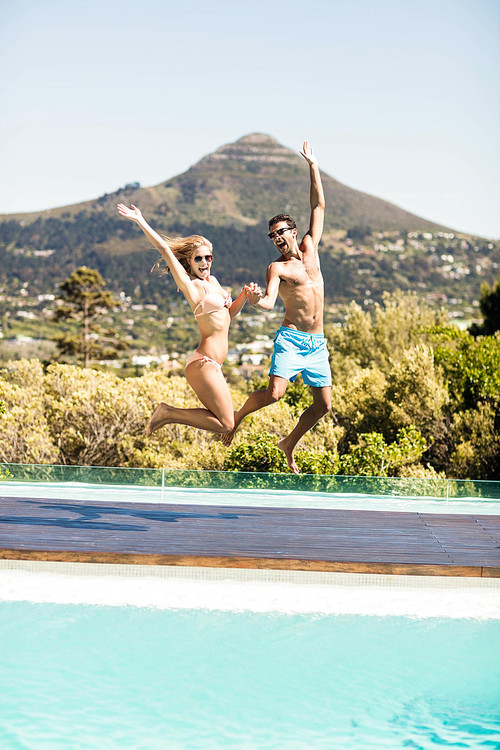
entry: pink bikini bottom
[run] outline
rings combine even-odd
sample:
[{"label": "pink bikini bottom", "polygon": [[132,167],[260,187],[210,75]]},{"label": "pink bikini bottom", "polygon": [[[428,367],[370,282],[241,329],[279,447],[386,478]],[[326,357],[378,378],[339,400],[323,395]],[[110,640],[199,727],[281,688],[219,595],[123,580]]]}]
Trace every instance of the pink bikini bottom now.
[{"label": "pink bikini bottom", "polygon": [[186,363],[186,367],[193,362],[200,360],[202,365],[208,363],[212,363],[216,365],[220,370],[223,366],[215,360],[207,356],[202,354],[196,350],[188,357]]}]

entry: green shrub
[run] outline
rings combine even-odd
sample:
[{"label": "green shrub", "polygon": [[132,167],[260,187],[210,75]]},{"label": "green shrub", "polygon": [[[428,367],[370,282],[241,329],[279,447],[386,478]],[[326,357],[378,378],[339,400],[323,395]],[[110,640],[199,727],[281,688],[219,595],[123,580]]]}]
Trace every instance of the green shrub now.
[{"label": "green shrub", "polygon": [[276,439],[268,433],[261,433],[249,432],[247,436],[247,440],[239,442],[230,448],[223,465],[224,470],[230,470],[264,472],[271,473],[289,471],[284,453],[277,447]]},{"label": "green shrub", "polygon": [[398,433],[396,439],[393,443],[387,444],[382,434],[374,433],[360,434],[357,445],[352,447],[348,453],[341,456],[340,463],[341,474],[386,477],[399,475],[403,467],[418,463],[427,447],[424,439],[420,433],[414,426],[402,428]]}]

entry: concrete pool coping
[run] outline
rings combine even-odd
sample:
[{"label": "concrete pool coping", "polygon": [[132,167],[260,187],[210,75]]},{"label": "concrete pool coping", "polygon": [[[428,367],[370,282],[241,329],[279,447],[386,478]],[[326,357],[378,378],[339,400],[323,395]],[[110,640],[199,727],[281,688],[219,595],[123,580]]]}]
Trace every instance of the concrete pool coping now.
[{"label": "concrete pool coping", "polygon": [[0,560],[0,603],[27,602],[34,604],[86,605],[114,607],[127,606],[160,609],[215,610],[228,612],[276,613],[294,615],[355,615],[400,616],[420,618],[500,619],[500,579],[428,576],[406,576],[255,569],[184,567],[170,566],[54,562],[23,560]]}]

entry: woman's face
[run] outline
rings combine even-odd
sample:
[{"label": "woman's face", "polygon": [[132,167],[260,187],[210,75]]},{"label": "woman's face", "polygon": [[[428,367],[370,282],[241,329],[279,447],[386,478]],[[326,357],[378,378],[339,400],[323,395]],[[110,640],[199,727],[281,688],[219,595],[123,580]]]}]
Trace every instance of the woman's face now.
[{"label": "woman's face", "polygon": [[192,275],[198,278],[209,280],[212,257],[212,250],[206,245],[199,245],[193,252],[189,262]]}]

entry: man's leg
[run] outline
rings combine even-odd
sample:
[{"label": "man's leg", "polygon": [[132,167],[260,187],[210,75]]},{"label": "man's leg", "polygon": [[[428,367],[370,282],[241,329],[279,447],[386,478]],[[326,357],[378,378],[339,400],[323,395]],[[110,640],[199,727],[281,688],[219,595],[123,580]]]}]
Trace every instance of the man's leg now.
[{"label": "man's leg", "polygon": [[268,387],[254,392],[249,397],[243,406],[234,414],[235,425],[232,431],[222,435],[221,440],[222,444],[227,447],[230,445],[239,426],[245,417],[256,411],[280,400],[285,393],[288,383],[287,379],[274,375],[270,375]]},{"label": "man's leg", "polygon": [[302,413],[297,424],[290,434],[279,441],[277,445],[285,454],[287,461],[289,467],[293,473],[298,474],[298,468],[294,460],[294,452],[296,445],[306,432],[310,430],[331,408],[331,386],[324,387],[312,387],[313,403]]}]

